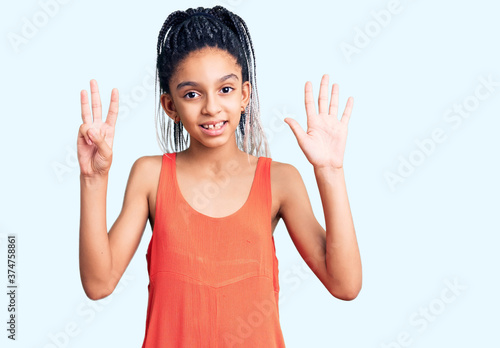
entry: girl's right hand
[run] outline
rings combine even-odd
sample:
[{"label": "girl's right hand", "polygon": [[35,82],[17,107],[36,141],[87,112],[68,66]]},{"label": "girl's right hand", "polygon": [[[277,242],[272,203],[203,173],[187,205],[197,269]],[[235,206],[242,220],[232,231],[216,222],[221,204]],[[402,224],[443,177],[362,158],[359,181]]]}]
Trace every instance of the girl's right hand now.
[{"label": "girl's right hand", "polygon": [[101,175],[107,175],[110,169],[112,158],[112,148],[115,126],[118,113],[119,103],[119,97],[118,90],[114,88],[111,94],[111,100],[107,117],[105,122],[102,122],[101,113],[101,104],[97,82],[93,78],[90,82],[93,120],[90,111],[88,98],[86,89],[81,91],[81,108],[83,123],[79,129],[77,144],[77,154],[82,176],[86,176],[91,177]]}]

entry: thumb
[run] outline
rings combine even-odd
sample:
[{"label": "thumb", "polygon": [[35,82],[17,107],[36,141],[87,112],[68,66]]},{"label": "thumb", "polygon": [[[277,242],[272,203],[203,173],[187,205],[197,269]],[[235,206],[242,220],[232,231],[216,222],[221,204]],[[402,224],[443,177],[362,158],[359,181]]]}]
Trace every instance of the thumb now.
[{"label": "thumb", "polygon": [[111,148],[108,145],[105,140],[105,135],[102,135],[100,130],[99,129],[89,128],[88,133],[88,135],[92,141],[97,147],[99,152],[102,156],[106,158],[111,156],[112,152]]},{"label": "thumb", "polygon": [[287,118],[284,118],[284,122],[288,124],[298,141],[300,144],[300,141],[304,135],[305,132],[302,129],[299,123],[295,120],[289,117],[285,117]]}]

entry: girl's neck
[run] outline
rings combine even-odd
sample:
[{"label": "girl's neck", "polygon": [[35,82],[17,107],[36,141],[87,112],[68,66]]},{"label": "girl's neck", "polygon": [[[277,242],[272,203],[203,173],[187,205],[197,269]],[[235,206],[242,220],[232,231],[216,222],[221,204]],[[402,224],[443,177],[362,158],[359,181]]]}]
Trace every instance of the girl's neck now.
[{"label": "girl's neck", "polygon": [[239,164],[241,160],[247,158],[247,154],[239,149],[235,144],[232,146],[228,143],[222,146],[210,148],[204,146],[200,144],[195,145],[192,142],[189,147],[185,150],[177,153],[176,157],[181,159],[183,161],[189,162],[200,168],[206,168],[210,170],[210,172],[217,172],[221,170],[226,170],[226,168]]}]

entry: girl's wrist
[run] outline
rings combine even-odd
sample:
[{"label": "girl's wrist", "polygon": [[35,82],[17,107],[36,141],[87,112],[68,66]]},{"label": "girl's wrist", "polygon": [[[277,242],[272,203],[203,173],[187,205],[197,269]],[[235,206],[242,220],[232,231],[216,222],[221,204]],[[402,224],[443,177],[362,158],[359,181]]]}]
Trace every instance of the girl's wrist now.
[{"label": "girl's wrist", "polygon": [[103,182],[107,183],[108,179],[108,173],[102,174],[86,175],[81,173],[80,176],[80,180],[82,184],[88,185],[90,186],[102,184]]}]

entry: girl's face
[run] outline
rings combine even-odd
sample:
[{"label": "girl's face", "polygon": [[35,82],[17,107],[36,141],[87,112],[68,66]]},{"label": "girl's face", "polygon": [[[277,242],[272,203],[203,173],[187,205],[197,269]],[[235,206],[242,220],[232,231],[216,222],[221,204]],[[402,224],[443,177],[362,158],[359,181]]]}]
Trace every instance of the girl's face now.
[{"label": "girl's face", "polygon": [[[205,48],[192,52],[183,60],[179,64],[176,72],[172,77],[169,85],[171,94],[164,93],[161,97],[161,103],[168,116],[175,120],[182,121],[184,127],[189,134],[191,144],[195,141],[209,147],[221,145],[233,138],[236,145],[235,132],[240,122],[241,114],[249,101],[251,87],[248,81],[242,83],[241,67],[237,63],[235,58],[224,50],[210,47]],[[215,124],[213,129],[204,129],[202,124]],[[222,128],[218,129],[220,122],[224,122]]]}]

